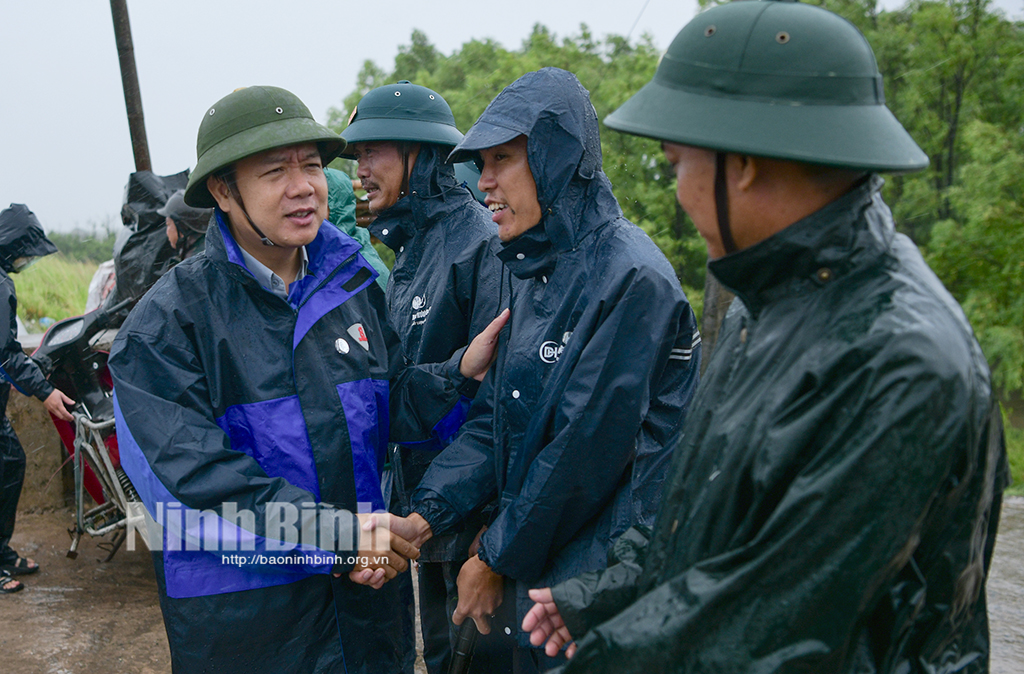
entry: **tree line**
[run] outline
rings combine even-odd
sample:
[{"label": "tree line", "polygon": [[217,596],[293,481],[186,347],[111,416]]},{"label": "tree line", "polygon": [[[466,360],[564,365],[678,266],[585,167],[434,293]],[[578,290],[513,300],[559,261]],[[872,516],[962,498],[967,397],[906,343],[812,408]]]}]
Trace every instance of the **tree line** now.
[{"label": "tree line", "polygon": [[[886,103],[932,160],[928,169],[916,174],[887,176],[884,197],[893,207],[898,229],[914,239],[939,277],[962,304],[992,365],[995,384],[1003,395],[1019,399],[1024,389],[1024,85],[1024,36],[1021,25],[1007,20],[985,0],[913,0],[898,10],[880,11],[875,0],[810,0],[847,18],[863,32],[874,49],[885,83]],[[601,120],[652,78],[664,45],[655,45],[648,34],[633,40],[612,34],[598,39],[583,23],[576,35],[559,37],[539,23],[517,49],[509,49],[491,40],[469,40],[451,54],[442,54],[421,31],[413,30],[409,44],[401,46],[390,71],[367,59],[363,64],[354,90],[329,113],[328,125],[341,132],[358,100],[372,88],[405,79],[438,91],[450,103],[459,129],[467,130],[497,93],[525,72],[552,65],[574,72],[588,90]],[[674,178],[656,142],[602,129],[603,164],[626,216],[644,229],[667,255],[689,295],[700,305],[706,265],[705,246],[674,199]]]}]

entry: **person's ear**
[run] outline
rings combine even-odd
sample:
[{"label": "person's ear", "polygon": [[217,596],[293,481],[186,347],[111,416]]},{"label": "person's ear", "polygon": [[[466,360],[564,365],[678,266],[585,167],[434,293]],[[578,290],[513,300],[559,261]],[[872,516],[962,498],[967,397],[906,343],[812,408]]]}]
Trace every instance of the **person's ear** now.
[{"label": "person's ear", "polygon": [[231,205],[233,202],[226,182],[222,179],[212,175],[207,178],[207,188],[221,210],[225,213],[229,213]]},{"label": "person's ear", "polygon": [[757,157],[748,155],[730,154],[729,158],[733,160],[733,170],[735,177],[735,186],[738,190],[747,191],[753,186],[757,179],[760,171],[763,168]]}]

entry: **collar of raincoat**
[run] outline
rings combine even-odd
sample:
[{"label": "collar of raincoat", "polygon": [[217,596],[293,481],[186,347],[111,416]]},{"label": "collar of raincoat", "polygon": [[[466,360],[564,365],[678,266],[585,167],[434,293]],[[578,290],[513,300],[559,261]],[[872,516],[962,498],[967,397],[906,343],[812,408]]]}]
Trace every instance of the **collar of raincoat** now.
[{"label": "collar of raincoat", "polygon": [[810,292],[814,289],[834,282],[857,268],[874,261],[888,248],[895,233],[890,210],[882,200],[880,191],[884,181],[876,174],[872,174],[843,196],[819,210],[752,246],[709,262],[708,268],[723,285],[738,296],[755,318],[766,305],[794,294]]}]

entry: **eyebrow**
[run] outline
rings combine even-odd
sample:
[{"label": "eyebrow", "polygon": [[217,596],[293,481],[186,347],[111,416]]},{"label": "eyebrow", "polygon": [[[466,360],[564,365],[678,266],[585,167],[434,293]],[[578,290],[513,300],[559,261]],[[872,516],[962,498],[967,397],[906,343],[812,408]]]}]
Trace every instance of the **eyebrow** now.
[{"label": "eyebrow", "polygon": [[[265,165],[279,163],[287,161],[287,153],[278,153],[276,154],[268,155],[258,162],[261,165]],[[300,157],[299,160],[301,162],[305,161],[315,156],[319,156],[319,150],[315,148],[314,149]]]}]

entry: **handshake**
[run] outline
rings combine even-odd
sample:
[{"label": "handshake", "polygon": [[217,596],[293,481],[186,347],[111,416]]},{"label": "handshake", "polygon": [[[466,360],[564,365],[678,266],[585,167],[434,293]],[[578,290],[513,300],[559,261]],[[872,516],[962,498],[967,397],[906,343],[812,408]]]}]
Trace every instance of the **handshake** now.
[{"label": "handshake", "polygon": [[419,547],[433,536],[430,526],[417,512],[406,518],[386,513],[359,514],[360,532],[358,551],[358,560],[348,576],[354,582],[380,589],[383,584],[408,568],[408,561],[417,559],[420,554]]}]

